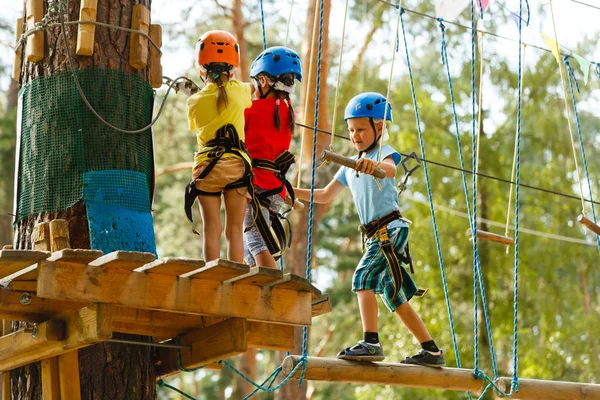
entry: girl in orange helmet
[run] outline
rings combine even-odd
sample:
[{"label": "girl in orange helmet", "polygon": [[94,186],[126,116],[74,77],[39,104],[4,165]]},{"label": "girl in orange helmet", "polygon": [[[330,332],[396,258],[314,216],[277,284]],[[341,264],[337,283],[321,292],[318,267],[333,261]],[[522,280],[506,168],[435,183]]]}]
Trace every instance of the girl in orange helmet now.
[{"label": "girl in orange helmet", "polygon": [[196,45],[196,65],[206,86],[187,100],[189,127],[196,132],[198,147],[195,157],[193,171],[193,181],[186,187],[185,202],[185,211],[189,221],[192,221],[192,205],[198,197],[203,224],[203,249],[205,261],[210,261],[219,258],[222,227],[220,215],[221,203],[221,195],[224,199],[226,218],[225,234],[228,245],[227,255],[229,260],[240,263],[244,261],[243,236],[243,223],[246,205],[253,194],[248,191],[252,186],[251,160],[244,146],[244,110],[252,105],[253,84],[243,83],[233,79],[233,69],[239,66],[239,46],[234,36],[224,31],[215,30],[207,32],[201,36]]}]

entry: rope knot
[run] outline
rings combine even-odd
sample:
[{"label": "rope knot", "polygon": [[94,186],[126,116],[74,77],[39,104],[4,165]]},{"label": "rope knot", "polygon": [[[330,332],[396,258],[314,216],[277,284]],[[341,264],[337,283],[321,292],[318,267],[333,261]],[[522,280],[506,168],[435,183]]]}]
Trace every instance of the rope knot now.
[{"label": "rope knot", "polygon": [[400,14],[403,15],[407,12],[406,11],[402,6],[400,9]]},{"label": "rope knot", "polygon": [[517,392],[519,389],[519,383],[518,378],[513,378],[513,380],[511,382],[511,392]]},{"label": "rope knot", "polygon": [[163,379],[159,379],[157,383],[159,387],[163,387],[164,386],[164,382]]},{"label": "rope knot", "polygon": [[475,369],[473,372],[473,376],[477,379],[483,379],[485,378],[485,374],[479,369]]},{"label": "rope knot", "polygon": [[445,30],[445,26],[443,22],[443,18],[437,18],[438,23],[439,21],[439,26],[442,30],[443,31]]}]

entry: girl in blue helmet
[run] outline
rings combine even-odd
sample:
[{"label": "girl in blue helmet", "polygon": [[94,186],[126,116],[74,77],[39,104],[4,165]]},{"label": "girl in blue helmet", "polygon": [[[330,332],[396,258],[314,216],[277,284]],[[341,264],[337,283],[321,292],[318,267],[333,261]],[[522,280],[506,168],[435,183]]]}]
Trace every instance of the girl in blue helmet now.
[{"label": "girl in blue helmet", "polygon": [[[285,175],[290,166],[294,163],[294,156],[288,151],[292,138],[295,122],[295,116],[290,97],[295,88],[295,80],[302,81],[302,71],[300,58],[296,52],[286,47],[279,46],[266,49],[255,59],[251,67],[251,77],[255,82],[258,98],[252,101],[252,106],[245,111],[245,145],[252,159],[255,193],[259,198],[265,218],[271,226],[276,238],[263,229],[257,229],[251,207],[247,206],[244,224],[244,236],[245,260],[249,266],[259,265],[276,268],[276,259],[287,244],[288,238],[280,220],[280,211],[288,194],[294,200],[293,190]],[[274,239],[277,246],[272,246]]]},{"label": "girl in blue helmet", "polygon": [[[404,359],[401,363],[440,367],[445,365],[443,353],[434,342],[422,320],[409,303],[411,297],[424,295],[425,291],[419,289],[402,264],[411,264],[408,248],[408,220],[402,217],[398,208],[398,194],[395,184],[396,167],[401,159],[400,154],[387,144],[381,148],[381,162],[378,162],[380,142],[384,123],[392,121],[392,110],[385,97],[378,93],[366,92],[352,98],[345,109],[345,117],[353,146],[358,152],[355,170],[342,166],[326,188],[314,190],[314,202],[324,204],[333,201],[346,186],[350,189],[361,223],[360,228],[366,238],[365,252],[356,269],[353,278],[353,291],[357,294],[363,330],[363,339],[353,346],[340,351],[336,357],[349,360],[380,361],[384,359],[383,347],[380,342],[378,332],[378,308],[375,294],[379,294],[387,308],[398,315],[400,319],[421,344],[422,349],[415,355]],[[372,175],[377,166],[386,172],[386,178],[379,180],[381,191]],[[309,201],[310,189],[295,189],[296,197]]]}]

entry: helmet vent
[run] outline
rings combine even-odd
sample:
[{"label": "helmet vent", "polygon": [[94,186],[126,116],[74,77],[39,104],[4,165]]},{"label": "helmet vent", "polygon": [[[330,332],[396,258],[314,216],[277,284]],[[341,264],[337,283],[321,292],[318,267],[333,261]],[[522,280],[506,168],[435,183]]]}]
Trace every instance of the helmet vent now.
[{"label": "helmet vent", "polygon": [[373,104],[369,103],[367,105],[366,103],[366,108],[369,110],[373,110]]},{"label": "helmet vent", "polygon": [[374,102],[374,104],[378,104],[382,101],[379,99],[378,99]]},{"label": "helmet vent", "polygon": [[278,62],[280,60],[280,56],[279,54],[275,54],[273,57],[273,61]]}]

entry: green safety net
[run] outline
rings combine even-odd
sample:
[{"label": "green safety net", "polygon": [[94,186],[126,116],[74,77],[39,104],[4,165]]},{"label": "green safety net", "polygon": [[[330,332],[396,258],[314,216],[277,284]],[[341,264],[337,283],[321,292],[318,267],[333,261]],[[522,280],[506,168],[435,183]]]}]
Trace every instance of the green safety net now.
[{"label": "green safety net", "polygon": [[[120,133],[102,123],[87,107],[78,92],[71,72],[67,71],[35,79],[20,90],[23,95],[19,171],[17,222],[26,217],[42,212],[64,211],[83,198],[84,173],[93,171],[116,170],[131,170],[144,174],[149,189],[153,187],[153,146],[151,129],[135,134]],[[76,71],[78,79],[88,100],[98,114],[111,124],[121,129],[134,130],[142,128],[150,123],[152,116],[154,93],[148,82],[137,75],[118,70],[89,68]],[[150,203],[151,190],[137,192],[145,193],[144,198],[133,198],[123,195],[123,204],[114,204],[129,209],[147,208]],[[121,186],[122,182],[115,180],[114,184]]]}]

